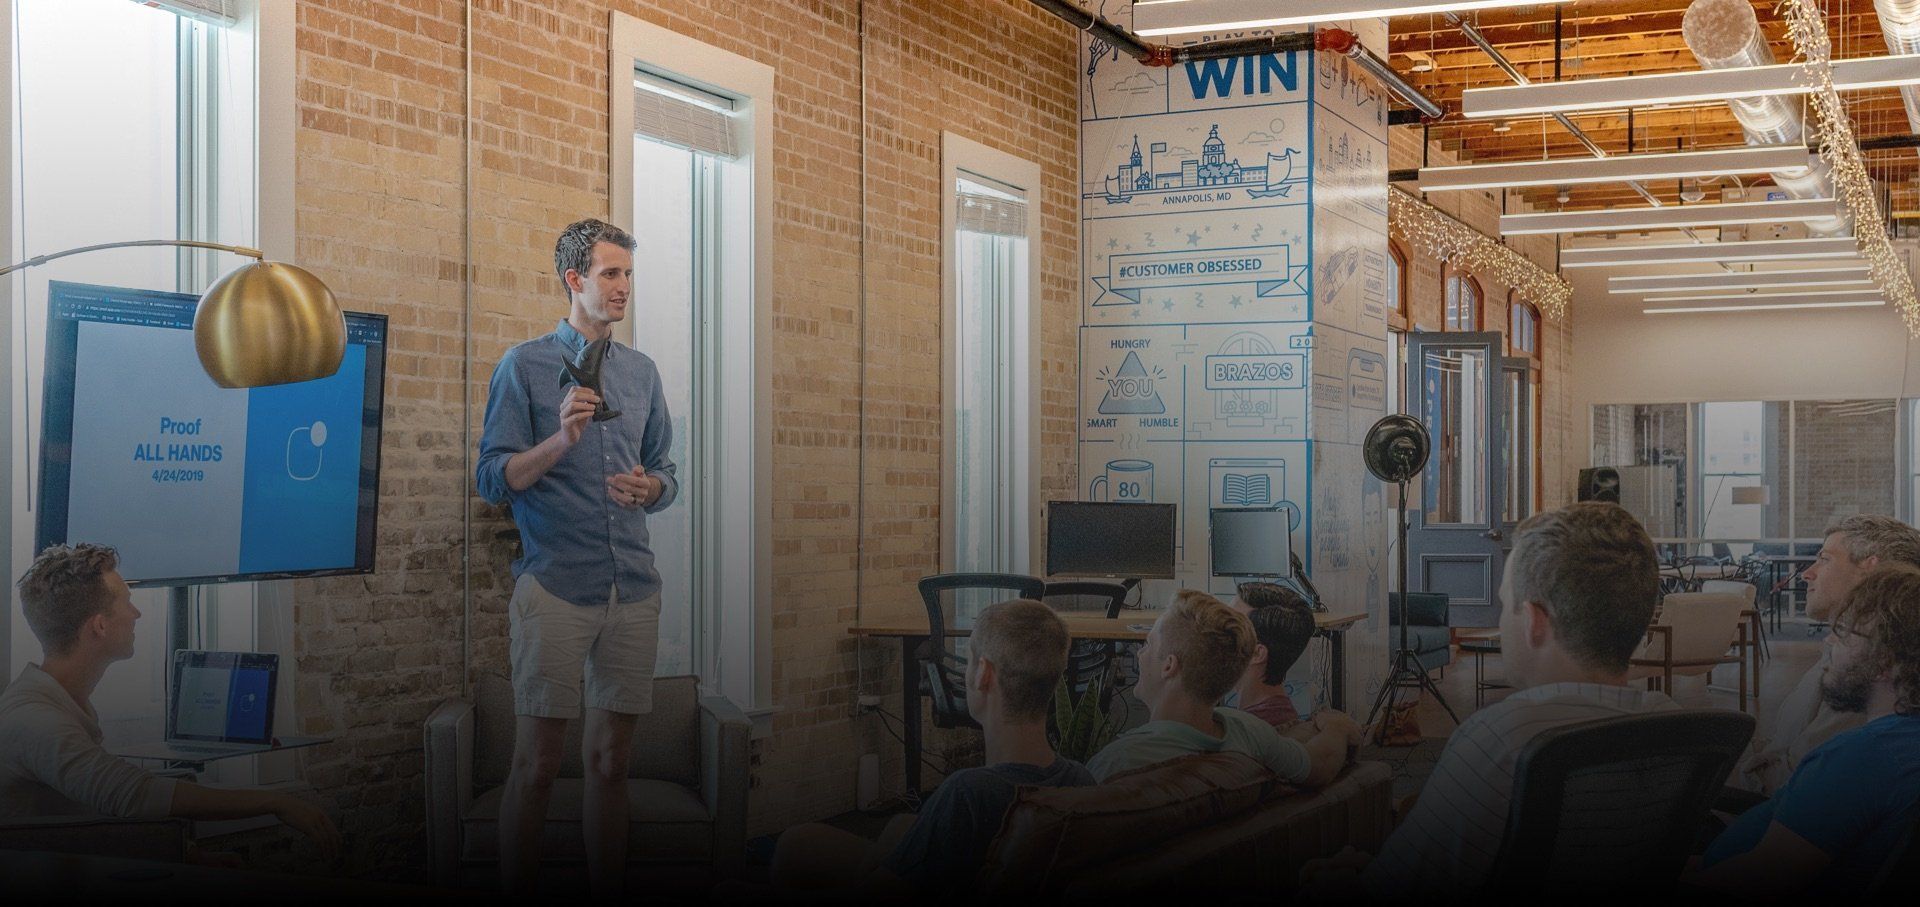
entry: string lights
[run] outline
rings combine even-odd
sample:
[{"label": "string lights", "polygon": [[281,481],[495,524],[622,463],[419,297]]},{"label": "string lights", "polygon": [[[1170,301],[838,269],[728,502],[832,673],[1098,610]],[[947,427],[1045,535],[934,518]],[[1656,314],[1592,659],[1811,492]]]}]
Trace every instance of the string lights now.
[{"label": "string lights", "polygon": [[1854,238],[1875,282],[1881,287],[1886,299],[1898,307],[1911,336],[1920,337],[1920,303],[1916,302],[1914,286],[1888,235],[1851,120],[1834,85],[1831,41],[1820,5],[1814,0],[1784,0],[1782,7],[1799,62],[1815,89],[1808,96],[1815,114],[1819,153],[1831,170],[1836,192],[1852,222]]},{"label": "string lights", "polygon": [[1572,295],[1571,285],[1513,249],[1500,243],[1397,187],[1389,192],[1389,231],[1424,253],[1448,264],[1513,288],[1518,296],[1535,303],[1546,317],[1557,319],[1563,316]]}]

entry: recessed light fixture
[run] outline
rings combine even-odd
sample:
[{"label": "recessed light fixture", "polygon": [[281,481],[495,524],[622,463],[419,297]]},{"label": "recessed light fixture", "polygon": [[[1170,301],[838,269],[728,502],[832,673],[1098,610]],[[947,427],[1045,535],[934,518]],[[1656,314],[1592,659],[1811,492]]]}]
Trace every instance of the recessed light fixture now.
[{"label": "recessed light fixture", "polygon": [[[1418,172],[1421,191],[1463,190],[1554,185],[1567,185],[1714,176],[1723,174],[1764,173],[1810,167],[1813,159],[1804,144],[1749,146],[1715,150],[1563,159],[1423,168]],[[1510,120],[1496,120],[1493,129],[1497,132],[1511,130]]]},{"label": "recessed light fixture", "polygon": [[1649,305],[1677,302],[1709,301],[1716,300],[1726,301],[1788,297],[1798,298],[1807,297],[1848,298],[1884,298],[1878,289],[1869,283],[1863,286],[1834,286],[1827,288],[1764,288],[1694,293],[1678,295],[1655,295],[1644,298],[1642,302]]},{"label": "recessed light fixture", "polygon": [[1672,291],[1816,286],[1831,284],[1871,284],[1870,272],[1865,264],[1850,266],[1771,271],[1672,275],[1640,275],[1608,278],[1609,293],[1655,293]]},{"label": "recessed light fixture", "polygon": [[1565,268],[1694,263],[1773,261],[1854,258],[1859,254],[1854,238],[1842,236],[1830,238],[1632,245],[1628,246],[1608,245],[1563,249],[1559,264]]},{"label": "recessed light fixture", "polygon": [[1862,300],[1858,301],[1813,302],[1760,305],[1696,306],[1691,307],[1647,308],[1642,310],[1644,314],[1673,314],[1764,311],[1777,310],[1851,308],[1885,306],[1884,300]]},{"label": "recessed light fixture", "polygon": [[[1598,79],[1574,80],[1464,90],[1460,110],[1466,118],[1491,118],[1642,107],[1725,102],[1728,98],[1804,94],[1813,90],[1800,63],[1779,64]],[[1832,62],[1834,88],[1847,91],[1920,84],[1920,54],[1841,59]]]},{"label": "recessed light fixture", "polygon": [[1146,38],[1362,19],[1554,4],[1568,0],[1412,0],[1294,0],[1283,4],[1268,0],[1135,0],[1132,9],[1135,34]]},{"label": "recessed light fixture", "polygon": [[1835,217],[1840,209],[1832,198],[1778,201],[1725,203],[1651,208],[1611,209],[1591,211],[1513,214],[1500,216],[1500,233],[1507,235],[1535,235],[1560,233],[1625,232],[1699,226],[1719,226],[1739,224],[1812,221]]},{"label": "recessed light fixture", "polygon": [[1506,133],[1511,132],[1512,126],[1510,121],[1504,118],[1496,120],[1491,130],[1496,133]]}]

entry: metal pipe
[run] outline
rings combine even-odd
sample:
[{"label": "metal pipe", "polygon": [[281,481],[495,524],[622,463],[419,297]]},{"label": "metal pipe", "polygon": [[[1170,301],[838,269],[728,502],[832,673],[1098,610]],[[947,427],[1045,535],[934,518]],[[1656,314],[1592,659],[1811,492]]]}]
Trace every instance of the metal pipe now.
[{"label": "metal pipe", "polygon": [[[1681,36],[1704,70],[1769,65],[1776,60],[1751,6],[1744,0],[1693,0],[1683,16]],[[1749,145],[1797,143],[1806,141],[1807,133],[1802,112],[1781,96],[1730,97],[1726,104],[1740,123]],[[1823,167],[1814,166],[1775,171],[1771,174],[1776,184],[1793,198],[1831,198],[1835,187]],[[1808,230],[1823,235],[1837,235],[1849,229],[1844,215],[1808,223]]]},{"label": "metal pipe", "polygon": [[461,631],[463,695],[472,695],[473,608],[473,527],[474,457],[477,439],[473,437],[473,412],[471,376],[474,353],[472,326],[473,295],[472,291],[473,125],[473,50],[472,39],[473,1],[465,0],[462,42],[463,60],[462,178],[463,205],[462,230],[461,323],[463,352],[461,368],[462,402],[462,520],[463,536],[461,554],[462,584],[462,622]]},{"label": "metal pipe", "polygon": [[1031,0],[1035,5],[1053,14],[1078,30],[1088,33],[1144,63],[1152,65],[1156,49],[1165,50],[1147,44],[1123,29],[1067,0]]},{"label": "metal pipe", "polygon": [[1034,4],[1072,25],[1149,66],[1167,67],[1194,61],[1318,49],[1342,53],[1380,80],[1396,95],[1429,118],[1439,119],[1445,115],[1445,109],[1408,83],[1383,60],[1360,44],[1350,33],[1340,29],[1288,33],[1267,37],[1218,42],[1178,47],[1147,44],[1129,32],[1067,0],[1031,0]]},{"label": "metal pipe", "polygon": [[200,248],[224,251],[264,261],[264,253],[257,249],[205,241],[185,240],[143,240],[114,242],[91,245],[33,257],[20,262],[0,267],[0,276],[24,269],[38,266],[54,260],[70,256],[99,250],[134,247],[150,247],[154,246]]},{"label": "metal pipe", "polygon": [[1353,33],[1342,29],[1324,29],[1315,33],[1315,49],[1342,55],[1379,80],[1393,93],[1431,119],[1439,119],[1445,116],[1444,108],[1417,90],[1384,61],[1361,44]]},{"label": "metal pipe", "polygon": [[[1874,5],[1890,54],[1909,54],[1920,53],[1920,0],[1874,0]],[[1920,130],[1920,86],[1907,86],[1901,89],[1909,123],[1915,130]]]},{"label": "metal pipe", "polygon": [[[1518,85],[1531,84],[1531,80],[1519,71],[1504,54],[1494,47],[1474,25],[1455,13],[1446,13],[1446,18]],[[1551,115],[1563,128],[1585,147],[1594,158],[1605,158],[1609,155],[1581,128],[1565,115],[1557,112]],[[1636,179],[1626,184],[1653,207],[1663,207],[1663,202]],[[1555,71],[1557,80],[1560,72],[1560,45],[1557,19],[1556,26]],[[1700,240],[1691,228],[1683,231],[1696,241]]]}]

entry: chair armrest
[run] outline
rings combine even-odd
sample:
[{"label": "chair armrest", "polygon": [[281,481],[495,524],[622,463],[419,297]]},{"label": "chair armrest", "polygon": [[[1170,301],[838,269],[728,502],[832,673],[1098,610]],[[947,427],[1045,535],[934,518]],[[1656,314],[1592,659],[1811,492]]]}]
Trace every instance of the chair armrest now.
[{"label": "chair armrest", "polygon": [[[1673,627],[1654,623],[1648,627],[1646,640],[1641,652],[1637,653],[1630,659],[1630,663],[1642,665],[1663,665],[1670,659],[1670,655]],[[1658,650],[1654,648],[1655,636],[1659,637]]]},{"label": "chair armrest", "polygon": [[713,829],[712,856],[715,864],[724,867],[733,866],[744,860],[748,790],[750,783],[749,749],[752,723],[741,709],[723,696],[703,696],[700,701],[702,799],[708,807]]},{"label": "chair armrest", "polygon": [[448,882],[459,860],[461,837],[461,822],[473,800],[474,706],[470,701],[454,699],[441,703],[427,718],[424,725],[426,769],[426,817],[432,863]]},{"label": "chair armrest", "polygon": [[63,816],[0,819],[0,850],[26,850],[176,862],[185,862],[191,823],[184,819],[170,817],[137,819],[127,819],[94,815]]}]

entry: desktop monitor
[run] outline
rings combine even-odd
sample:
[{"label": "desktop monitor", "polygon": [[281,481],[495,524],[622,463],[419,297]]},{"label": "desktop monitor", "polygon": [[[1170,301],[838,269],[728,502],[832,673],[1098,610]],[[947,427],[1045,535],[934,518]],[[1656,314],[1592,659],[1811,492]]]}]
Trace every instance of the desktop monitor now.
[{"label": "desktop monitor", "polygon": [[1219,577],[1270,578],[1289,578],[1293,575],[1291,553],[1291,530],[1288,510],[1280,508],[1215,508],[1210,511],[1209,536],[1211,575]]},{"label": "desktop monitor", "polygon": [[1047,574],[1060,577],[1168,579],[1175,578],[1176,549],[1174,504],[1051,501],[1048,505],[1047,530]]}]

